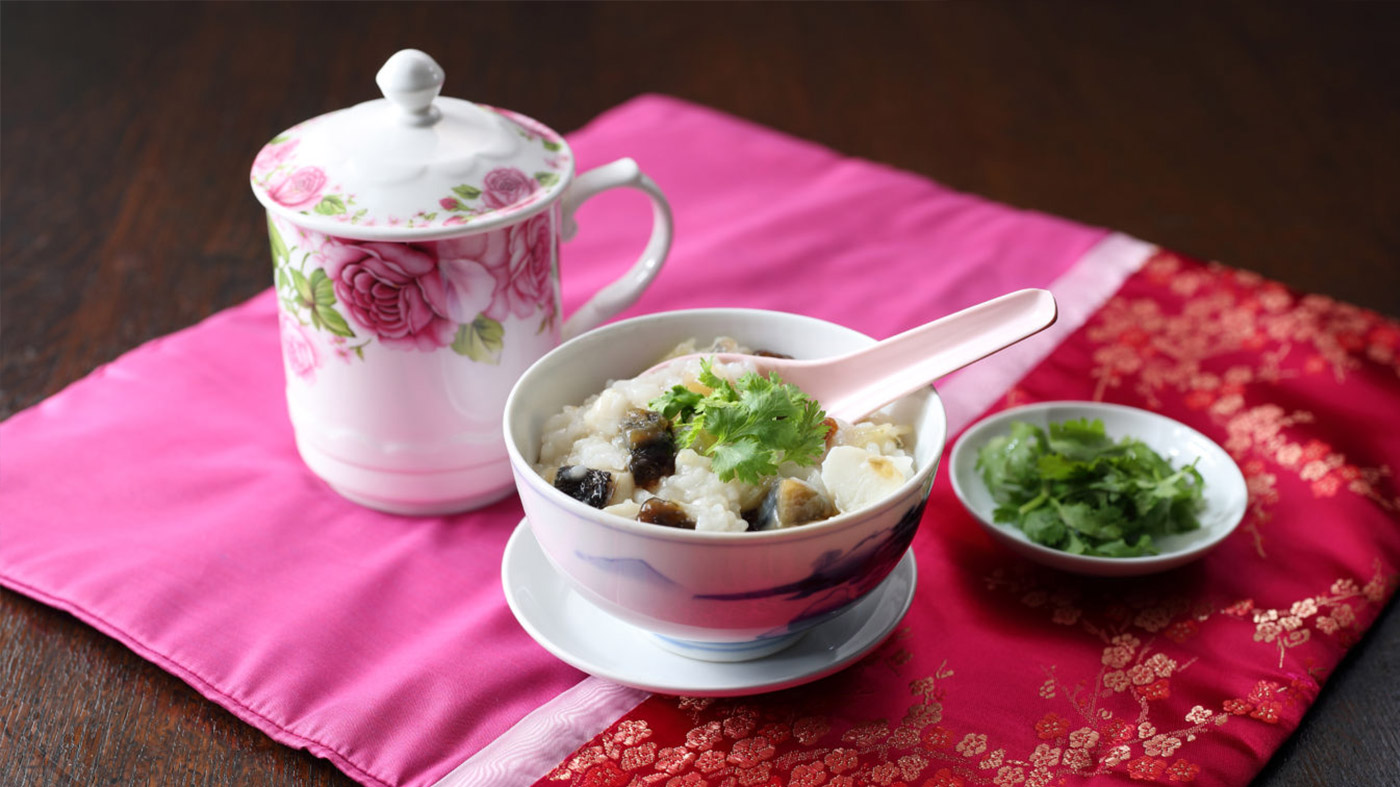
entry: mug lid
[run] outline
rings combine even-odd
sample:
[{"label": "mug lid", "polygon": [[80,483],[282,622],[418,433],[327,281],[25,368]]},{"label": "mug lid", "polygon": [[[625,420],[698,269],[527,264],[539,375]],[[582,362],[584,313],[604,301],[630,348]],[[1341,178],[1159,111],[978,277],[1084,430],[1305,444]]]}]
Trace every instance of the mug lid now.
[{"label": "mug lid", "polygon": [[261,149],[252,165],[250,180],[254,194],[267,209],[297,225],[331,235],[366,240],[426,240],[464,234],[512,223],[546,209],[574,177],[574,156],[562,137],[541,123],[516,113],[439,95],[445,73],[430,55],[410,48],[392,55],[375,77],[384,97],[312,118],[279,134]]}]

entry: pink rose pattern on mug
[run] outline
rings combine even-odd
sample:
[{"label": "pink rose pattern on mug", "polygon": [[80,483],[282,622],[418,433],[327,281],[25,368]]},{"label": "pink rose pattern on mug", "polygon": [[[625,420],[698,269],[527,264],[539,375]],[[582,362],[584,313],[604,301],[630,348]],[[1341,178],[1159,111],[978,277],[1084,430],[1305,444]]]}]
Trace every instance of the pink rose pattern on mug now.
[{"label": "pink rose pattern on mug", "polygon": [[284,361],[290,373],[309,383],[314,382],[317,370],[321,365],[321,357],[312,338],[303,325],[284,311],[279,320]]},{"label": "pink rose pattern on mug", "polygon": [[510,166],[490,170],[480,183],[463,183],[453,187],[449,194],[407,216],[367,217],[367,209],[360,207],[355,196],[320,166],[299,166],[296,155],[301,133],[321,118],[314,118],[296,126],[270,141],[255,159],[251,174],[251,183],[263,189],[275,203],[308,215],[314,213],[342,223],[367,227],[378,225],[417,228],[467,225],[476,217],[497,211],[526,209],[545,195],[543,189],[556,185],[572,162],[560,139],[551,131],[529,118],[508,111],[482,106],[513,121],[517,133],[528,142],[540,145],[544,149],[543,170],[531,174]]},{"label": "pink rose pattern on mug", "polygon": [[431,352],[444,347],[475,362],[497,363],[506,342],[506,323],[511,319],[539,318],[533,331],[537,334],[553,329],[557,318],[554,277],[556,210],[549,210],[521,222],[491,231],[437,241],[413,243],[362,241],[338,238],[295,227],[278,218],[268,221],[277,290],[282,312],[281,335],[288,372],[306,383],[314,382],[317,370],[331,355],[345,362],[365,359],[365,348],[372,343],[394,352]]}]

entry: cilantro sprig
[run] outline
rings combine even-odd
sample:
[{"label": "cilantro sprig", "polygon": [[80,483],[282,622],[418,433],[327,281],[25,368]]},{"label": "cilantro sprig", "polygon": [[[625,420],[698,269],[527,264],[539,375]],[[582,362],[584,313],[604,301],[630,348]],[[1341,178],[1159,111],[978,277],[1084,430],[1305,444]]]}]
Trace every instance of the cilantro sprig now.
[{"label": "cilantro sprig", "polygon": [[765,378],[750,371],[733,383],[715,374],[708,359],[702,361],[698,381],[711,391],[706,395],[678,384],[652,401],[649,406],[671,420],[679,448],[691,448],[711,459],[712,468],[723,482],[736,478],[757,485],[764,476],[774,475],[782,462],[813,465],[824,452],[828,427],[819,404],[793,385],[785,383],[775,374]]},{"label": "cilantro sprig", "polygon": [[1015,525],[1035,542],[1074,554],[1115,557],[1151,555],[1159,553],[1153,538],[1200,528],[1197,516],[1203,507],[1203,479],[1193,463],[1177,469],[1138,439],[1126,437],[1116,443],[1106,435],[1101,421],[1084,419],[1049,424],[1048,432],[1025,422],[1013,421],[1009,435],[994,438],[979,451],[977,465],[997,505],[994,521]]}]

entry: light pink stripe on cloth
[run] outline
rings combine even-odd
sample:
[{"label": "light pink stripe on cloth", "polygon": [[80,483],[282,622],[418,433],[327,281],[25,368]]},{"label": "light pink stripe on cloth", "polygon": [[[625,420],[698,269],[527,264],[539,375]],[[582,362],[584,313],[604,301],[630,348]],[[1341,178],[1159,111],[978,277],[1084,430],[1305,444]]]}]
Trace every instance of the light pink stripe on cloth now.
[{"label": "light pink stripe on cloth", "polygon": [[[950,436],[959,433],[1074,332],[1080,328],[1156,250],[1155,246],[1115,232],[1093,247],[1081,260],[1047,287],[1056,297],[1059,314],[1056,324],[1039,335],[950,377],[937,387],[948,412]],[[527,787],[550,773],[563,760],[649,696],[645,691],[623,687],[597,678],[588,678],[539,708],[441,780],[433,787]]]},{"label": "light pink stripe on cloth", "polygon": [[628,688],[600,678],[589,677],[529,714],[516,725],[436,783],[433,787],[526,787],[546,775],[577,748],[595,736],[650,695],[644,690]]},{"label": "light pink stripe on cloth", "polygon": [[[514,497],[470,515],[410,520],[367,511],[341,500],[305,470],[294,451],[283,398],[274,296],[266,293],[191,328],[142,346],[48,400],[0,424],[1,584],[82,616],[271,736],[328,758],[366,785],[432,785],[561,694],[571,703],[582,674],[554,659],[525,635],[504,605],[499,578],[500,552],[522,513]],[[743,306],[805,312],[882,338],[1018,287],[1051,285],[1106,236],[1107,232],[952,191],[921,177],[839,153],[705,108],[651,95],[618,106],[570,137],[582,170],[629,155],[668,193],[678,231],[670,262],[630,315],[686,307]],[[609,191],[578,211],[579,235],[565,246],[561,263],[566,314],[625,269],[644,244],[650,210],[641,194]]]}]

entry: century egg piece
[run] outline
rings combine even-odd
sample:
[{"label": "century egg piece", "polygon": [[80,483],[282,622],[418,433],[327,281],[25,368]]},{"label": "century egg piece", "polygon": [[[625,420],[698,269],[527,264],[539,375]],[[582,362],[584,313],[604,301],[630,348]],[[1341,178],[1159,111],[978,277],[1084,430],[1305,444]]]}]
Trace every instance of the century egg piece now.
[{"label": "century egg piece", "polygon": [[607,471],[578,466],[565,465],[558,469],[553,484],[555,488],[589,506],[600,509],[607,505],[612,494],[614,482],[611,474]]},{"label": "century egg piece", "polygon": [[661,498],[653,497],[642,503],[637,517],[638,521],[650,524],[685,529],[695,529],[696,524],[679,504]]},{"label": "century egg piece", "polygon": [[669,421],[660,414],[650,410],[635,409],[629,412],[622,426],[629,450],[628,468],[637,487],[653,491],[661,479],[674,473],[676,447]]},{"label": "century egg piece", "polygon": [[804,481],[794,478],[782,478],[771,484],[752,521],[752,529],[759,530],[781,529],[823,520],[835,515],[837,510],[830,500],[820,491]]}]

